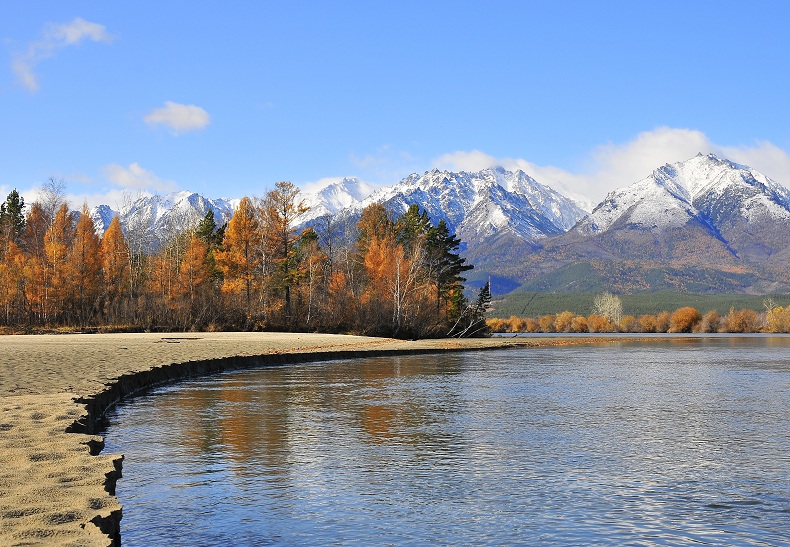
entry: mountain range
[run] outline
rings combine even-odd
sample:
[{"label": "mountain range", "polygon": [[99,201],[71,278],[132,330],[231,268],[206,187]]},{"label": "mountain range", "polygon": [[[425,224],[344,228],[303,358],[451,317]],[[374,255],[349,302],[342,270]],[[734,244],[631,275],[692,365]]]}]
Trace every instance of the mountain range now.
[{"label": "mountain range", "polygon": [[[314,224],[327,213],[351,226],[369,203],[381,203],[397,217],[416,202],[435,222],[442,218],[463,242],[462,251],[475,268],[468,276],[472,283],[491,278],[493,291],[501,294],[516,289],[557,292],[586,292],[608,290],[619,293],[666,290],[686,292],[742,292],[763,293],[790,290],[790,190],[755,170],[712,155],[699,155],[686,161],[664,165],[643,180],[612,192],[592,210],[522,172],[493,168],[473,173],[434,170],[409,176],[394,185],[371,192],[368,185],[350,177],[331,184],[317,192],[302,195],[311,208],[298,222],[303,226]],[[239,199],[210,199],[187,191],[165,196],[141,197],[117,211],[102,205],[92,211],[100,232],[117,213],[128,234],[143,237],[155,246],[173,232],[196,223],[211,208],[219,224],[228,221]]]}]

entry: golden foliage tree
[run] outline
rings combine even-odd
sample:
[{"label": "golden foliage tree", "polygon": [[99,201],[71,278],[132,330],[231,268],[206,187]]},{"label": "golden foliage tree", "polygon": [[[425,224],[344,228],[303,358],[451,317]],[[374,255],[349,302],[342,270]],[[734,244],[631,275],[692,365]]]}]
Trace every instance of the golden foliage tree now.
[{"label": "golden foliage tree", "polygon": [[702,319],[700,312],[693,307],[688,306],[680,308],[671,314],[670,319],[670,327],[668,332],[675,333],[691,333],[695,327]]},{"label": "golden foliage tree", "polygon": [[242,295],[245,303],[245,309],[248,321],[253,317],[253,297],[258,285],[257,271],[263,259],[261,252],[261,246],[263,238],[255,210],[249,198],[244,197],[240,202],[226,229],[223,241],[223,248],[215,253],[216,263],[224,275],[222,291],[230,295]]},{"label": "golden foliage tree", "polygon": [[105,303],[107,316],[110,321],[116,321],[120,319],[122,302],[127,296],[131,299],[130,275],[131,269],[131,256],[120,223],[119,218],[116,214],[101,239],[100,246]]},{"label": "golden foliage tree", "polygon": [[272,262],[272,283],[274,288],[281,291],[286,322],[291,322],[291,291],[297,280],[298,273],[294,255],[296,246],[299,236],[293,229],[293,225],[296,218],[310,209],[299,197],[300,190],[293,183],[286,181],[276,183],[274,190],[268,192],[260,205],[261,225],[267,258]]},{"label": "golden foliage tree", "polygon": [[0,305],[5,316],[5,324],[11,324],[12,320],[20,313],[24,302],[24,276],[25,258],[19,247],[12,241],[7,241],[0,263]]},{"label": "golden foliage tree", "polygon": [[738,310],[731,308],[729,314],[722,319],[720,328],[723,332],[736,333],[749,333],[758,332],[760,327],[759,318],[756,312],[750,309]]},{"label": "golden foliage tree", "polygon": [[573,312],[565,311],[560,313],[556,315],[554,326],[554,330],[559,333],[565,333],[572,332],[572,326],[575,315]]},{"label": "golden foliage tree", "polygon": [[45,318],[49,319],[49,314],[58,314],[63,312],[65,301],[69,291],[69,275],[67,259],[74,235],[73,220],[73,215],[69,212],[67,204],[63,203],[57,211],[49,228],[44,236],[44,247],[46,258],[46,266],[49,272],[48,279],[48,284],[45,288],[45,308],[44,312]]},{"label": "golden foliage tree", "polygon": [[790,306],[783,307],[774,305],[773,304],[768,307],[766,314],[766,331],[773,333],[790,333]]},{"label": "golden foliage tree", "polygon": [[204,297],[209,284],[210,266],[206,259],[209,251],[208,245],[198,236],[194,235],[189,240],[180,264],[177,279],[177,295],[181,301],[184,309],[183,318],[184,326],[192,325],[196,320],[200,320],[202,315],[201,310],[201,304],[207,305],[207,301]]},{"label": "golden foliage tree", "polygon": [[84,204],[74,232],[72,242],[67,255],[68,284],[72,305],[81,326],[85,326],[90,322],[98,308],[98,302],[102,287],[102,280],[101,276],[102,264],[99,237],[96,233],[94,222],[89,213],[88,206]]}]

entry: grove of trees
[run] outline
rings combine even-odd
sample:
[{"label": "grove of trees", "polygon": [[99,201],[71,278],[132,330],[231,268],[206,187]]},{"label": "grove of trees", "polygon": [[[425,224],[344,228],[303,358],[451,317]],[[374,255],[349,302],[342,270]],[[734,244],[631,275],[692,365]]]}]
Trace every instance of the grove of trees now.
[{"label": "grove of trees", "polygon": [[613,333],[617,332],[640,333],[790,333],[790,306],[782,307],[767,299],[764,304],[765,310],[762,314],[750,309],[730,309],[728,314],[721,316],[714,310],[703,314],[693,307],[687,306],[679,308],[673,312],[664,311],[657,314],[644,314],[637,316],[623,314],[622,303],[618,297],[609,293],[604,293],[595,299],[595,311],[586,316],[569,311],[532,318],[524,318],[513,316],[507,319],[493,318],[487,320],[488,327],[493,332],[506,333],[530,332],[581,333]]},{"label": "grove of trees", "polygon": [[486,331],[485,314],[490,296],[486,285],[475,302],[469,302],[463,292],[464,273],[472,268],[458,252],[460,242],[442,220],[435,225],[416,205],[396,219],[380,204],[369,205],[354,226],[328,214],[298,234],[293,221],[307,210],[295,185],[281,181],[261,199],[242,198],[228,225],[218,226],[210,210],[198,225],[184,231],[167,234],[154,249],[142,244],[135,227],[122,227],[117,216],[100,238],[87,208],[74,214],[65,203],[62,183],[52,180],[43,188],[43,198],[28,207],[15,189],[0,207],[0,324],[13,331],[60,327],[109,330],[262,330],[266,329],[341,332],[408,337],[479,335]]}]

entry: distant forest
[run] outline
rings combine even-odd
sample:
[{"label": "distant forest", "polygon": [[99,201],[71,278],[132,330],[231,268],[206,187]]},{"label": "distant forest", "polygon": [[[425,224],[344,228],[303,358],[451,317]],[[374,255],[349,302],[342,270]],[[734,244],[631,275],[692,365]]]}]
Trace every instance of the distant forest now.
[{"label": "distant forest", "polygon": [[[501,315],[502,309],[487,321],[490,331],[502,333],[682,333],[790,333],[790,305],[780,305],[788,300],[786,296],[780,302],[769,296],[759,297],[761,309],[756,310],[749,307],[735,307],[734,302],[751,302],[751,299],[741,300],[724,294],[719,300],[713,296],[689,295],[641,295],[637,299],[617,296],[607,292],[597,295],[566,295],[531,293],[524,293],[526,304],[523,309],[531,309],[531,313],[512,314],[506,317]],[[702,312],[689,302],[722,305],[725,301],[729,307],[720,312],[715,308],[702,308]],[[685,300],[685,305],[675,308],[668,305],[661,310],[661,305]],[[546,306],[553,299],[550,311],[535,312],[541,305]],[[637,302],[643,302],[644,309],[637,308]],[[643,300],[642,296],[648,299],[652,296],[654,301]]]},{"label": "distant forest", "polygon": [[0,206],[0,324],[6,332],[27,332],[54,329],[90,331],[186,330],[271,330],[345,332],[415,338],[479,335],[486,331],[485,314],[488,302],[488,286],[484,286],[476,300],[469,302],[463,293],[464,272],[473,268],[457,253],[460,242],[441,220],[436,226],[416,205],[394,220],[383,206],[374,204],[364,210],[358,223],[350,229],[328,214],[300,233],[293,230],[294,219],[307,210],[295,185],[282,181],[261,199],[243,198],[227,225],[217,226],[211,210],[194,228],[166,235],[165,243],[151,250],[134,233],[124,233],[117,216],[100,238],[85,204],[80,214],[72,212],[65,201],[63,184],[51,179],[42,189],[42,198],[28,207],[15,189]]},{"label": "distant forest", "polygon": [[[645,314],[658,314],[664,311],[672,311],[688,305],[705,312],[714,311],[721,315],[726,315],[730,309],[746,309],[764,313],[766,300],[781,306],[790,306],[790,294],[757,295],[747,294],[701,294],[658,292],[619,295],[625,313],[637,316]],[[550,314],[558,314],[564,311],[571,311],[585,316],[595,311],[594,300],[599,293],[573,293],[527,292],[516,291],[503,295],[493,294],[489,315],[496,318],[523,317],[537,317]]]}]

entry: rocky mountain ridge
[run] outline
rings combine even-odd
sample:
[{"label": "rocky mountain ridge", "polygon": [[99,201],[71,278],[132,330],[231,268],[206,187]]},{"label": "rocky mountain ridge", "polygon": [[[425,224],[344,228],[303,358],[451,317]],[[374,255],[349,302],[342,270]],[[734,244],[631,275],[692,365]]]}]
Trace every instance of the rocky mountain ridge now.
[{"label": "rocky mountain ridge", "polygon": [[[589,213],[580,204],[522,172],[493,168],[474,173],[433,170],[408,176],[394,185],[371,192],[370,186],[352,177],[336,181],[317,192],[302,195],[311,208],[299,221],[301,225],[316,224],[322,216],[330,215],[352,227],[365,206],[382,202],[396,217],[416,202],[436,222],[442,218],[463,241],[463,251],[476,268],[469,278],[481,280],[493,276],[496,292],[505,292],[521,286],[531,290],[556,291],[613,290],[619,292],[666,290],[755,292],[790,287],[790,245],[786,242],[790,216],[790,190],[755,170],[712,155],[700,155],[685,161],[664,165],[642,180],[612,192]],[[218,222],[228,221],[238,200],[210,199],[188,192],[141,198],[119,212],[103,205],[93,211],[99,229],[106,227],[114,214],[118,212],[127,231],[144,230],[151,239],[162,240],[162,234],[197,222],[211,207]]]}]

